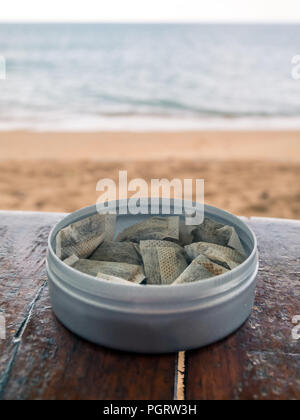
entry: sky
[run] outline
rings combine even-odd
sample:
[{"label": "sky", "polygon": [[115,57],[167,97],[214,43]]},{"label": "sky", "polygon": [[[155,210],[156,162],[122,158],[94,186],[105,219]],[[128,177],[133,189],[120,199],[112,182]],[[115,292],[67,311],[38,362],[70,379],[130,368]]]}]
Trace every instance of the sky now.
[{"label": "sky", "polygon": [[300,0],[11,0],[2,2],[0,9],[0,22],[90,22],[212,22],[300,22]]}]

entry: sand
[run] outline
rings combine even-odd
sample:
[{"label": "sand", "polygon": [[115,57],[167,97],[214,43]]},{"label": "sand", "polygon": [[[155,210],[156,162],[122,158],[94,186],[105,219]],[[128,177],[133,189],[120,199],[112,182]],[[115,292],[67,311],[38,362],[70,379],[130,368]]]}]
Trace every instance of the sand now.
[{"label": "sand", "polygon": [[226,132],[218,131],[216,132],[189,132],[159,133],[44,133],[18,132],[0,132],[0,161],[15,160],[40,160],[44,159],[66,161],[90,160],[97,161],[117,161],[124,160],[129,161],[176,159],[195,159],[220,161],[229,160],[249,160],[292,162],[300,163],[300,132]]},{"label": "sand", "polygon": [[217,206],[239,215],[293,218],[300,219],[300,132],[218,132],[154,133],[55,133],[1,132],[0,137],[0,209],[51,211],[73,211],[81,207],[95,203],[100,194],[96,192],[96,184],[99,179],[108,178],[118,179],[118,171],[127,169],[129,180],[136,177],[144,178],[148,181],[152,178],[205,178],[205,202]]}]

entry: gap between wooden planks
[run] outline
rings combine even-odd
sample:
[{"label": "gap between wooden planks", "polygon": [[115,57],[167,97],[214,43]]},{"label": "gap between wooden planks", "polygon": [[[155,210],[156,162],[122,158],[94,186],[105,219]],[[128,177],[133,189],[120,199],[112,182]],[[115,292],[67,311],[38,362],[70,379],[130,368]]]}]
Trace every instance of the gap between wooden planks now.
[{"label": "gap between wooden planks", "polygon": [[186,371],[185,358],[185,351],[182,351],[177,353],[177,357],[175,371],[175,375],[174,396],[174,400],[185,400],[185,375]]}]

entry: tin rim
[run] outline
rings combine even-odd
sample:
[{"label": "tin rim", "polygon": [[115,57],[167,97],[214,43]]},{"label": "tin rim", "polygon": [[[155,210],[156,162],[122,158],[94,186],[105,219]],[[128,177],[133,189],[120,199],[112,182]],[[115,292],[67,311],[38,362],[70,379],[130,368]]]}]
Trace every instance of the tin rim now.
[{"label": "tin rim", "polygon": [[[80,292],[86,293],[86,295],[105,298],[112,301],[116,300],[129,302],[136,299],[136,303],[142,303],[144,297],[146,299],[145,303],[150,303],[149,298],[152,302],[175,301],[181,300],[187,297],[191,301],[223,294],[242,286],[257,269],[257,240],[253,231],[243,220],[232,214],[216,207],[204,204],[205,214],[209,217],[223,218],[226,223],[239,225],[247,235],[252,244],[252,249],[250,254],[242,264],[228,272],[218,276],[190,283],[180,284],[172,286],[166,285],[149,285],[145,286],[137,285],[131,285],[110,283],[106,280],[98,278],[82,273],[67,265],[60,260],[55,253],[52,244],[58,231],[72,222],[96,213],[96,205],[92,206],[86,207],[68,215],[52,228],[48,240],[47,271],[54,274],[64,285]],[[122,200],[117,202],[117,208],[127,205],[127,200]],[[171,200],[171,206],[176,206],[176,200]]]}]

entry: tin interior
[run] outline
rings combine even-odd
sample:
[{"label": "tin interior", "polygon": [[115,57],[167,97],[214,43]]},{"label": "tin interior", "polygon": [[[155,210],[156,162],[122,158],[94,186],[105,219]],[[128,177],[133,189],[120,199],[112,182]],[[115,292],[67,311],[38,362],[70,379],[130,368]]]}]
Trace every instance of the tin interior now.
[{"label": "tin interior", "polygon": [[[240,219],[233,215],[220,209],[211,206],[205,205],[204,216],[212,218],[212,219],[225,225],[234,226],[245,249],[247,257],[252,253],[255,243],[251,235],[245,233],[244,224]],[[161,204],[155,209],[155,213],[150,213],[151,209],[148,205],[149,214],[139,214],[135,215],[129,214],[119,214],[120,208],[124,209],[127,205],[127,200],[117,201],[117,219],[115,233],[115,237],[122,231],[130,226],[152,217],[154,216],[167,217],[171,215],[178,215],[183,221],[185,217],[183,214],[178,214],[174,212],[174,208],[176,205],[176,200],[171,200],[171,210],[170,214],[163,214],[161,211]],[[60,229],[64,228],[70,224],[92,215],[96,213],[96,206],[91,206],[73,213],[62,221],[52,236],[51,246],[55,252],[55,244],[56,236]],[[112,208],[109,204],[107,208]],[[145,208],[141,211],[146,212]]]},{"label": "tin interior", "polygon": [[[183,284],[174,286],[164,285],[152,285],[142,286],[138,285],[130,286],[126,285],[112,284],[105,280],[90,276],[77,271],[63,263],[55,254],[55,242],[56,236],[59,230],[78,220],[79,220],[96,213],[96,206],[87,207],[69,215],[60,222],[52,231],[49,236],[48,265],[50,270],[54,270],[59,278],[63,279],[67,287],[77,288],[82,292],[101,296],[105,295],[112,299],[116,299],[124,301],[129,301],[135,299],[140,302],[159,302],[165,299],[177,301],[181,299],[184,293],[187,299],[193,299],[197,296],[209,296],[223,293],[238,286],[242,282],[249,277],[257,265],[257,246],[256,239],[254,234],[244,221],[233,215],[215,207],[205,205],[205,215],[215,220],[228,225],[234,226],[238,233],[247,253],[248,258],[240,265],[234,269],[224,274],[197,282]],[[117,216],[116,234],[125,228],[140,221],[153,216],[153,214],[148,215],[144,214],[135,215],[127,214],[123,214]],[[122,209],[127,204],[127,200],[117,202],[117,215],[121,207]],[[176,200],[171,200],[171,210],[177,205]],[[178,289],[181,289],[179,294]]]}]

